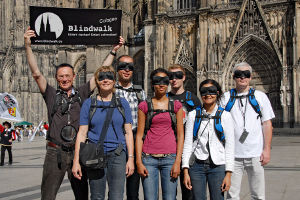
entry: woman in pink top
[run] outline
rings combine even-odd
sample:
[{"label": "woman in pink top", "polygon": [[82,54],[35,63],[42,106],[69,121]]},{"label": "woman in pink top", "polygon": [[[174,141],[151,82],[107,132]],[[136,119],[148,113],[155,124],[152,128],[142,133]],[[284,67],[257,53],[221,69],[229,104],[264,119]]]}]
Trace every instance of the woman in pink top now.
[{"label": "woman in pink top", "polygon": [[146,121],[148,110],[148,105],[147,101],[144,101],[139,104],[138,117],[138,127],[136,139],[136,161],[138,173],[141,175],[142,179],[145,200],[158,200],[159,176],[159,172],[161,177],[161,181],[162,195],[164,200],[176,200],[177,177],[180,175],[180,165],[183,148],[184,135],[183,132],[183,117],[182,104],[178,101],[173,101],[176,124],[172,125],[176,129],[177,135],[177,139],[172,127],[171,113],[166,111],[170,110],[169,104],[172,105],[166,94],[169,82],[168,72],[162,68],[158,68],[151,73],[150,77],[152,86],[154,90],[154,96],[150,101],[153,113],[151,123],[149,126],[149,130],[146,130],[146,135],[144,135]]}]

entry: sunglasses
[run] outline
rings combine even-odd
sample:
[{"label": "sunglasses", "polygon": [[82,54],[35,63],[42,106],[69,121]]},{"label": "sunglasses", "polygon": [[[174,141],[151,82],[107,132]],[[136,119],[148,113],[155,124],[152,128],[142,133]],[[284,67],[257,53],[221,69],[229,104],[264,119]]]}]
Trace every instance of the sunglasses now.
[{"label": "sunglasses", "polygon": [[201,96],[212,95],[216,95],[218,94],[218,90],[216,86],[212,86],[208,87],[202,87],[200,90],[200,92]]},{"label": "sunglasses", "polygon": [[248,70],[242,70],[244,71],[240,70],[236,70],[234,73],[233,77],[236,78],[250,78],[251,74],[252,73]]},{"label": "sunglasses", "polygon": [[98,78],[99,81],[102,81],[106,79],[111,80],[115,80],[114,75],[114,73],[109,71],[110,72],[100,72]]},{"label": "sunglasses", "polygon": [[133,71],[134,67],[134,65],[131,61],[131,63],[123,62],[119,62],[118,66],[117,67],[118,72],[120,70],[126,70]]},{"label": "sunglasses", "polygon": [[159,76],[153,76],[152,80],[152,84],[155,85],[169,85],[169,77],[167,76],[163,77]]},{"label": "sunglasses", "polygon": [[174,72],[169,72],[169,76],[168,74],[170,80],[177,79],[183,79],[184,74],[183,73],[182,71],[178,71]]}]

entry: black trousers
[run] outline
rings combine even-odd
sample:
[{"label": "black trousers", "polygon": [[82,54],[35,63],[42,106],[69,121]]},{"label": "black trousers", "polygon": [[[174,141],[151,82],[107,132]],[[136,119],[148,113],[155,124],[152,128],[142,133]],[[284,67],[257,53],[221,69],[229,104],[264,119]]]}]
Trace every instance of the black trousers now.
[{"label": "black trousers", "polygon": [[180,175],[180,183],[182,194],[182,200],[193,200],[193,195],[192,190],[188,190],[185,186],[183,182],[184,182],[184,175],[183,170],[181,170]]},{"label": "black trousers", "polygon": [[[76,200],[88,200],[88,185],[86,173],[82,169],[83,175],[81,180],[76,179],[72,174],[72,170],[73,152],[66,152],[56,148],[47,146],[47,150],[44,163],[43,170],[43,175],[41,189],[42,200],[55,200],[58,191],[64,178],[66,172],[67,172],[69,181],[70,181],[73,192]],[[60,150],[61,156],[61,167],[58,166],[58,162],[57,155]]]},{"label": "black trousers", "polygon": [[2,144],[1,149],[1,163],[0,165],[4,165],[5,153],[6,149],[8,151],[9,157],[9,164],[12,164],[12,153],[11,149],[12,151],[12,146],[3,146]]}]

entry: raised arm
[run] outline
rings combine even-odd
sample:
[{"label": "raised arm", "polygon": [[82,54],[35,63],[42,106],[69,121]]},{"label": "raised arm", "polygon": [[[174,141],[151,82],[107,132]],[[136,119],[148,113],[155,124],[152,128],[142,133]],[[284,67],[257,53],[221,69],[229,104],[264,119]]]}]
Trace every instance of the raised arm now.
[{"label": "raised arm", "polygon": [[37,64],[36,59],[32,51],[30,38],[32,37],[36,37],[35,32],[28,27],[25,33],[24,34],[24,38],[26,55],[29,66],[33,77],[37,83],[41,93],[44,93],[46,89],[47,83],[46,79],[45,78],[41,73],[39,69]]},{"label": "raised arm", "polygon": [[125,42],[124,38],[121,35],[120,37],[119,44],[115,45],[114,46],[113,48],[108,55],[104,61],[102,65],[104,66],[108,66],[112,65],[114,59],[116,55],[116,53],[118,50]]}]

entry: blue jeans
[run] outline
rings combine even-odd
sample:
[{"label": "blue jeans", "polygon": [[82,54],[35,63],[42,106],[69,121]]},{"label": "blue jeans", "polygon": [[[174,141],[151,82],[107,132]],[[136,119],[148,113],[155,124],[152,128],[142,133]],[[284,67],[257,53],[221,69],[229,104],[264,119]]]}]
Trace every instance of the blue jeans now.
[{"label": "blue jeans", "polygon": [[176,200],[177,179],[171,178],[170,173],[171,173],[171,169],[175,161],[176,155],[177,154],[172,154],[166,157],[158,158],[152,157],[151,155],[147,155],[143,154],[143,156],[142,160],[144,165],[147,169],[149,174],[147,177],[142,179],[144,194],[144,199],[147,200],[158,200],[159,177],[159,172],[161,177],[161,182],[162,194],[163,200]]},{"label": "blue jeans", "polygon": [[109,190],[108,195],[108,199],[113,200],[119,200],[123,199],[124,187],[125,183],[126,171],[126,154],[123,150],[120,155],[121,156],[116,155],[114,151],[112,152],[108,152],[107,155],[107,166],[106,168],[102,170],[98,170],[98,175],[97,179],[89,179],[91,196],[91,200],[105,200],[106,181],[107,179]]},{"label": "blue jeans", "polygon": [[207,199],[206,194],[206,185],[208,182],[208,186],[211,200],[224,200],[224,194],[225,193],[221,192],[221,187],[223,180],[225,176],[225,166],[223,165],[205,164],[195,160],[194,165],[190,166],[189,173],[191,180],[192,188],[194,199],[195,200],[205,200]]}]

